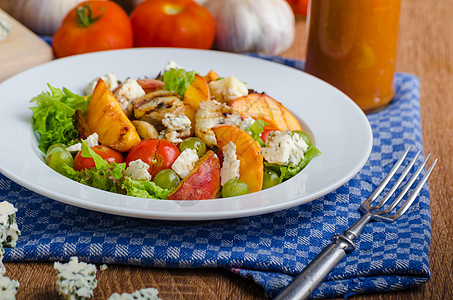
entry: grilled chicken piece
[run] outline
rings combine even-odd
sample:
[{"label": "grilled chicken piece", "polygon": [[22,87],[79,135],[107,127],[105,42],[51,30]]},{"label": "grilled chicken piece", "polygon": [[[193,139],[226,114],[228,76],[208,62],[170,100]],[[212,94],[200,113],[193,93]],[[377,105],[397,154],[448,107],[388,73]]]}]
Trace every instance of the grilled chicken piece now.
[{"label": "grilled chicken piece", "polygon": [[136,99],[134,106],[134,115],[136,119],[148,122],[155,126],[159,131],[166,128],[162,125],[162,121],[167,113],[172,113],[179,108],[180,109],[184,107],[183,103],[177,93],[164,90],[158,90],[150,93]]},{"label": "grilled chicken piece", "polygon": [[195,120],[195,135],[206,143],[207,146],[212,147],[217,145],[217,140],[214,133],[211,128],[217,125],[224,124],[239,126],[242,121],[241,115],[232,108],[224,103],[220,103],[214,100],[210,101],[202,101],[199,108],[196,113]]}]

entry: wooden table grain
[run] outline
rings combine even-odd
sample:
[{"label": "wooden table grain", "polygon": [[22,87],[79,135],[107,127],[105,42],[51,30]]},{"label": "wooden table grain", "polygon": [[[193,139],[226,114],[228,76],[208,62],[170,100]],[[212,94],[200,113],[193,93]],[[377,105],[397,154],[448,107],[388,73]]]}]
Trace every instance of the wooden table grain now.
[{"label": "wooden table grain", "polygon": [[[430,258],[432,277],[428,283],[416,288],[394,292],[354,296],[353,299],[453,299],[453,227],[453,155],[453,17],[452,0],[427,1],[423,0],[403,0],[401,14],[397,71],[415,74],[421,79],[421,111],[424,147],[425,153],[432,152],[440,161],[429,181],[431,197],[432,227],[432,236]],[[263,289],[251,280],[245,279],[223,269],[160,269],[110,265],[106,271],[98,271],[98,286],[95,291],[95,299],[105,299],[114,292],[130,292],[147,287],[158,288],[162,299],[264,299]],[[18,291],[17,299],[59,299],[55,289],[56,274],[51,263],[25,262],[21,263],[6,263],[7,274],[10,278],[19,280],[21,285]],[[280,55],[290,58],[304,59],[306,42],[305,35],[305,19],[298,19],[296,39],[292,47]]]}]

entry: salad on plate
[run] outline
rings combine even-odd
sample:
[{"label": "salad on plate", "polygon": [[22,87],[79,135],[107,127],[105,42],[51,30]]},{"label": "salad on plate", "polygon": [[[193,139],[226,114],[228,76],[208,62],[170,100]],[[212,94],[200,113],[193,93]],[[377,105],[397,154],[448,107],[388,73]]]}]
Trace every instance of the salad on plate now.
[{"label": "salad on plate", "polygon": [[196,200],[233,197],[255,192],[272,187],[295,176],[320,152],[302,128],[296,117],[278,101],[265,93],[253,90],[235,76],[222,77],[213,70],[205,74],[188,71],[171,60],[155,78],[130,78],[120,81],[114,74],[108,73],[88,82],[83,95],[77,94],[64,87],[60,89],[48,84],[49,91],[44,91],[32,99],[33,129],[48,166],[72,180],[103,190],[136,197],[177,200]]}]

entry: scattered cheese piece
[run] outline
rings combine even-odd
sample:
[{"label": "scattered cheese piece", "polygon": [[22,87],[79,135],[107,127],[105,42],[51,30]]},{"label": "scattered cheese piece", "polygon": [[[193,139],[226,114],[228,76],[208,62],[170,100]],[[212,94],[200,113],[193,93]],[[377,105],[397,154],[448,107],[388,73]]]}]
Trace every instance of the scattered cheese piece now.
[{"label": "scattered cheese piece", "polygon": [[112,294],[108,299],[109,300],[160,300],[162,299],[158,297],[158,290],[154,288],[146,288],[134,292],[133,294],[125,293],[121,294],[117,293]]},{"label": "scattered cheese piece", "polygon": [[20,284],[17,280],[12,280],[8,277],[4,276],[0,278],[0,299],[5,300],[14,300],[16,299],[15,295],[16,297],[17,290]]},{"label": "scattered cheese piece", "polygon": [[66,300],[83,300],[92,298],[94,294],[93,291],[97,286],[96,271],[96,266],[92,264],[88,264],[84,262],[79,262],[76,256],[70,258],[69,262],[65,264],[58,262],[53,263],[57,273],[57,277],[56,288],[62,298]]},{"label": "scattered cheese piece", "polygon": [[6,201],[2,201],[0,204],[0,236],[1,244],[5,247],[15,247],[19,236],[21,233],[16,222],[16,215],[17,209],[10,203]]}]

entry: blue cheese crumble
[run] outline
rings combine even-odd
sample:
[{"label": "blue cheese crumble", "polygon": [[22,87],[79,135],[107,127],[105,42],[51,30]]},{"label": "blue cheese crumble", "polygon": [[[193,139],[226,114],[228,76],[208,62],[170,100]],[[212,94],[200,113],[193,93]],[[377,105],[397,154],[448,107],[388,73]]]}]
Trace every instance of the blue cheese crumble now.
[{"label": "blue cheese crumble", "polygon": [[5,272],[6,274],[6,269],[3,263],[3,259],[5,251],[4,250],[3,246],[0,245],[0,276],[4,276]]},{"label": "blue cheese crumble", "polygon": [[154,288],[147,288],[139,290],[138,290],[133,293],[125,293],[121,294],[117,293],[112,294],[108,299],[109,300],[160,300],[162,299],[158,297],[158,290]]},{"label": "blue cheese crumble", "polygon": [[187,148],[177,157],[177,158],[172,165],[171,168],[182,178],[186,177],[190,172],[194,169],[195,165],[199,158],[195,149]]},{"label": "blue cheese crumble", "polygon": [[213,81],[209,83],[209,87],[211,95],[211,97],[217,101],[228,104],[233,100],[239,97],[244,96],[248,94],[248,89],[246,85],[241,81],[232,75],[228,77],[218,80]]},{"label": "blue cheese crumble", "polygon": [[17,280],[11,280],[9,277],[3,276],[1,277],[0,278],[0,299],[5,300],[15,300],[16,296],[17,290],[20,284]]},{"label": "blue cheese crumble", "polygon": [[286,165],[295,166],[304,158],[304,154],[307,150],[308,146],[299,134],[292,134],[292,132],[288,130],[283,131],[274,131],[270,132],[265,144],[265,147],[262,148],[262,153],[263,157],[267,162],[276,164],[281,165]]},{"label": "blue cheese crumble", "polygon": [[103,79],[106,85],[111,91],[118,87],[119,80],[118,79],[113,73],[108,73],[104,75],[96,78],[90,82],[87,86],[84,91],[86,95],[92,95],[99,78]]},{"label": "blue cheese crumble", "polygon": [[190,128],[191,130],[191,122],[189,118],[184,115],[176,115],[172,113],[166,113],[163,119],[162,118],[162,123],[167,129],[160,133],[169,141],[173,143],[182,143],[182,138],[191,136]]},{"label": "blue cheese crumble", "polygon": [[97,287],[96,270],[96,266],[92,264],[88,264],[84,262],[79,262],[77,257],[71,257],[68,263],[64,264],[57,262],[54,263],[54,267],[57,272],[57,277],[56,288],[62,298],[66,300],[81,300],[93,298],[93,290]]},{"label": "blue cheese crumble", "polygon": [[239,179],[239,174],[240,162],[237,158],[236,151],[236,145],[231,141],[223,147],[222,146],[222,150],[224,157],[220,175],[221,179],[221,185],[223,186],[228,180],[233,179]]},{"label": "blue cheese crumble", "polygon": [[[99,137],[97,133],[96,132],[88,136],[85,140],[87,143],[89,147],[94,147],[99,145]],[[66,147],[66,150],[70,152],[76,152],[81,151],[81,149],[82,143],[80,142],[73,145]]]},{"label": "blue cheese crumble", "polygon": [[15,247],[18,239],[21,233],[16,222],[16,215],[17,209],[10,203],[6,201],[2,201],[0,204],[0,239],[3,247]]},{"label": "blue cheese crumble", "polygon": [[130,162],[128,167],[125,170],[126,175],[130,176],[133,180],[151,180],[151,176],[148,171],[149,167],[149,165],[145,163],[140,159],[137,159],[137,160]]},{"label": "blue cheese crumble", "polygon": [[114,95],[120,104],[123,110],[126,114],[129,117],[133,116],[133,108],[134,100],[145,95],[145,92],[135,79],[129,78],[125,81],[115,90]]}]

